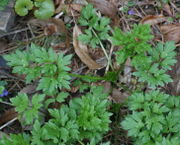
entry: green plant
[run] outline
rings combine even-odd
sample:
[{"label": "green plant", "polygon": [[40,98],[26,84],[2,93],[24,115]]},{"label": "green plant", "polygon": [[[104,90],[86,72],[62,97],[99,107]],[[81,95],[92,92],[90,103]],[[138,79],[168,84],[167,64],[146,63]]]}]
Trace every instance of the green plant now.
[{"label": "green plant", "polygon": [[27,95],[25,94],[19,94],[14,98],[10,99],[12,103],[13,106],[15,106],[15,109],[18,113],[21,120],[24,120],[25,124],[32,124],[36,118],[37,119],[38,119],[40,115],[39,114],[39,109],[42,108],[43,105],[42,102],[44,99],[45,95],[37,95],[37,94],[33,96],[31,101],[29,101],[29,99]]},{"label": "green plant", "polygon": [[2,10],[6,7],[10,0],[1,0],[0,3],[0,10]]},{"label": "green plant", "polygon": [[0,86],[0,94],[2,94],[4,89],[4,87],[2,86]]},{"label": "green plant", "polygon": [[63,105],[58,109],[48,109],[51,117],[48,121],[42,124],[37,115],[38,113],[38,109],[43,106],[40,102],[43,100],[44,96],[42,95],[35,95],[32,97],[32,101],[28,101],[27,95],[23,94],[20,94],[11,100],[16,110],[20,116],[24,116],[24,118],[28,124],[35,120],[31,134],[24,135],[26,134],[13,135],[9,138],[4,136],[2,140],[0,140],[0,144],[4,145],[8,145],[12,143],[12,141],[16,145],[23,145],[21,144],[30,145],[28,144],[35,145],[70,145],[80,143],[84,144],[84,140],[89,141],[91,145],[95,145],[101,141],[103,134],[109,130],[109,126],[111,113],[107,111],[109,104],[107,94],[103,93],[103,87],[92,87],[90,92],[83,96],[79,98],[72,99],[68,105]]},{"label": "green plant", "polygon": [[29,10],[32,10],[34,6],[37,8],[39,8],[34,11],[34,13],[35,17],[39,19],[47,19],[51,17],[54,13],[55,12],[55,8],[54,4],[52,0],[33,0],[35,1],[29,0],[17,0],[15,4],[15,10],[18,15],[23,16],[27,15]]},{"label": "green plant", "polygon": [[32,131],[32,135],[33,135],[32,139],[32,143],[35,145],[47,144],[48,145],[56,145],[60,144],[62,145],[69,144],[73,142],[78,140],[79,136],[78,126],[76,122],[76,114],[75,110],[72,109],[67,106],[63,105],[64,106],[61,106],[60,110],[54,109],[49,109],[50,114],[52,117],[45,125],[41,127],[39,123],[40,122],[36,122]]},{"label": "green plant", "polygon": [[173,140],[175,140],[172,138],[179,138],[180,136],[180,126],[178,122],[179,122],[180,114],[180,96],[171,96],[154,90],[144,94],[142,93],[135,93],[128,98],[128,106],[132,113],[125,118],[121,123],[122,127],[126,130],[128,130],[128,136],[132,136],[135,141],[135,145],[149,145],[154,144],[160,142],[160,143],[165,142],[164,137],[168,139],[169,138]]},{"label": "green plant", "polygon": [[162,2],[166,4],[170,2],[172,0],[161,0]]},{"label": "green plant", "polygon": [[114,45],[122,46],[121,47],[121,49],[116,52],[116,59],[118,64],[121,65],[129,58],[131,59],[131,63],[134,68],[135,66],[136,72],[132,73],[138,77],[140,82],[144,82],[148,83],[149,87],[154,88],[157,86],[164,86],[164,83],[167,83],[172,81],[172,80],[169,75],[166,74],[166,71],[171,69],[171,66],[175,64],[176,63],[175,56],[176,55],[174,42],[166,42],[165,44],[159,43],[158,43],[156,48],[152,48],[148,41],[152,39],[152,35],[150,33],[150,26],[148,25],[144,25],[140,24],[138,25],[134,25],[133,29],[129,32],[123,33],[120,29],[116,28],[113,33],[113,35],[111,39]]},{"label": "green plant", "polygon": [[36,18],[41,19],[47,19],[49,18],[54,14],[55,8],[54,4],[52,0],[36,0],[35,5],[38,9],[39,7],[39,9],[34,11],[34,14]]},{"label": "green plant", "polygon": [[78,115],[77,118],[77,122],[80,129],[80,138],[83,139],[83,138],[94,139],[97,143],[97,141],[101,140],[102,136],[100,136],[109,130],[109,126],[108,128],[110,122],[109,118],[112,114],[106,111],[109,104],[107,98],[107,94],[103,93],[103,87],[92,87],[89,93],[88,93],[80,99],[79,98],[75,99],[70,102],[70,107],[76,110]]},{"label": "green plant", "polygon": [[172,81],[171,77],[167,74],[166,75],[167,70],[171,70],[171,66],[175,64],[176,62],[175,55],[176,57],[175,48],[176,48],[174,42],[166,42],[165,44],[159,43],[158,43],[156,47],[151,49],[148,51],[147,52],[147,57],[146,55],[142,56],[135,56],[132,61],[132,65],[136,68],[137,71],[133,73],[135,76],[139,77],[139,81],[143,82],[147,82],[148,84],[151,88],[155,88],[157,86],[164,86],[165,83],[173,82]]},{"label": "green plant", "polygon": [[132,7],[136,5],[136,2],[131,0],[127,0],[129,1],[123,5],[119,10],[124,12],[127,13],[131,6]]},{"label": "green plant", "polygon": [[3,137],[0,141],[0,145],[30,145],[30,136],[26,134],[11,134],[10,137]]},{"label": "green plant", "polygon": [[116,58],[117,62],[119,65],[124,63],[127,59],[127,58],[132,57],[133,59],[133,57],[138,55],[142,55],[147,51],[151,49],[151,45],[147,43],[154,37],[150,34],[151,30],[149,25],[144,25],[140,24],[138,25],[134,25],[132,30],[129,32],[122,32],[119,28],[115,28],[113,34],[113,35],[111,38],[113,44],[119,46],[121,46],[121,49],[116,52]]},{"label": "green plant", "polygon": [[110,26],[109,27],[110,20],[108,18],[104,17],[98,16],[96,11],[93,7],[93,5],[89,4],[87,6],[82,9],[81,13],[81,17],[79,18],[79,22],[81,26],[84,26],[88,29],[85,29],[85,34],[82,34],[77,38],[81,41],[86,44],[88,44],[92,47],[95,48],[100,44],[102,40],[107,40],[109,38],[109,34]]},{"label": "green plant", "polygon": [[17,0],[15,6],[15,10],[18,15],[23,16],[27,15],[29,10],[32,10],[33,8],[33,2],[30,0]]},{"label": "green plant", "polygon": [[91,88],[91,92],[80,98],[77,98],[70,101],[69,106],[64,106],[66,105],[61,106],[60,110],[54,109],[55,110],[49,109],[50,114],[53,118],[48,121],[41,129],[39,129],[40,127],[38,123],[34,126],[34,127],[38,128],[31,133],[35,135],[32,136],[36,138],[34,141],[35,143],[36,144],[40,145],[39,141],[40,142],[49,142],[49,144],[56,144],[60,143],[65,145],[66,144],[74,143],[78,141],[82,141],[85,139],[87,139],[96,143],[97,143],[102,139],[102,135],[108,131],[109,127],[108,126],[110,122],[109,118],[111,114],[111,113],[107,112],[107,108],[109,104],[107,98],[107,94],[102,93],[103,91],[104,90],[100,87],[96,87],[98,88]]},{"label": "green plant", "polygon": [[48,95],[54,95],[58,93],[58,88],[65,88],[69,89],[70,79],[70,75],[69,77],[68,72],[71,69],[67,66],[72,62],[70,60],[72,56],[73,55],[69,55],[65,56],[61,53],[58,54],[54,52],[51,48],[47,50],[45,49],[32,44],[28,51],[21,51],[17,50],[16,52],[12,54],[6,55],[3,57],[8,61],[8,65],[12,66],[13,68],[13,72],[16,73],[21,74],[25,74],[26,76],[26,82],[29,83],[32,81],[39,80],[39,83],[37,89],[39,90],[43,90],[44,93]]},{"label": "green plant", "polygon": [[154,145],[179,145],[179,140],[180,142],[179,138],[175,137],[177,138],[167,139],[169,138],[163,138],[163,141],[161,142],[156,142],[156,144]]}]

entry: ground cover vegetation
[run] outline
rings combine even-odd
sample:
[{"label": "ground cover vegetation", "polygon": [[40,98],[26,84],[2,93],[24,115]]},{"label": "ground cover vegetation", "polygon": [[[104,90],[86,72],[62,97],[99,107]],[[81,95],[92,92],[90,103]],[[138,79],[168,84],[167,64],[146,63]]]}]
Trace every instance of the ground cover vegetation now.
[{"label": "ground cover vegetation", "polygon": [[[75,4],[69,0],[69,2],[54,0],[16,0],[14,8],[17,15],[22,16],[30,15],[38,19],[28,20],[28,27],[31,32],[26,34],[35,36],[25,41],[14,43],[16,49],[12,51],[4,51],[2,58],[2,73],[5,77],[0,80],[0,100],[2,107],[0,119],[2,119],[0,129],[0,145],[179,145],[180,141],[180,126],[179,122],[180,116],[180,83],[179,46],[179,38],[180,26],[176,24],[178,15],[175,15],[177,10],[178,5],[176,1],[150,1],[127,1],[123,3],[118,1],[92,0],[82,1],[85,3]],[[127,19],[133,19],[133,16],[139,16],[138,9],[132,8],[141,6],[146,6],[150,5],[150,10],[154,13],[154,7],[172,17],[167,18],[162,15],[152,16],[154,15],[145,16],[140,23],[132,23],[128,24]],[[157,33],[158,24],[166,25],[170,25],[165,34],[162,32],[161,38]],[[67,16],[67,23],[58,18],[59,14]],[[8,78],[14,80],[15,84],[18,84],[18,89],[13,89],[12,82]],[[15,125],[9,128],[19,128],[16,132],[11,130],[4,130],[12,125]],[[9,1],[1,1],[0,6],[4,7]],[[124,18],[125,28],[120,23]],[[115,2],[122,7],[116,9]],[[68,30],[74,34],[71,39]],[[174,33],[168,34],[175,29],[178,34]],[[172,13],[171,7],[173,7],[174,13]],[[122,20],[119,21],[121,13]],[[173,76],[172,70],[176,72]],[[162,24],[167,22],[172,24]],[[41,30],[37,33],[40,26]],[[100,62],[96,61],[98,57]],[[174,26],[173,30],[169,29]]]}]

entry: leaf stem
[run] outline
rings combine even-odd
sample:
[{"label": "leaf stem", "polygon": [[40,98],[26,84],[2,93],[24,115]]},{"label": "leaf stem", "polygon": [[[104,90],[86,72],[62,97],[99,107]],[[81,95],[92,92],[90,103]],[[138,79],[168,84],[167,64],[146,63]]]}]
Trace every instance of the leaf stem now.
[{"label": "leaf stem", "polygon": [[85,145],[82,141],[78,141],[81,145]]},{"label": "leaf stem", "polygon": [[67,74],[73,77],[85,79],[98,80],[105,80],[105,78],[103,77],[94,76],[86,75],[82,75],[71,73],[69,73]]},{"label": "leaf stem", "polygon": [[[103,51],[108,61],[107,67],[108,69],[110,65],[113,70],[113,68],[111,62],[111,57],[109,57],[101,41],[98,36],[94,30],[93,28],[92,31],[98,40]],[[107,70],[106,71],[107,73]]]}]

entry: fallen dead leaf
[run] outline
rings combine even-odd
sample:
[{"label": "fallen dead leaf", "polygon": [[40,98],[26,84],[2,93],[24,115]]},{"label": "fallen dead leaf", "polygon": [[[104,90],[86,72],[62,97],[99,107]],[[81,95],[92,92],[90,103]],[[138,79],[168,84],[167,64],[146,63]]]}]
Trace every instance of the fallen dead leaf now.
[{"label": "fallen dead leaf", "polygon": [[126,92],[122,93],[120,90],[113,88],[112,93],[111,100],[112,98],[113,102],[118,103],[122,103],[126,100],[129,95],[130,94],[124,93]]},{"label": "fallen dead leaf", "polygon": [[80,12],[83,6],[82,4],[70,4],[70,8],[79,12]]},{"label": "fallen dead leaf", "polygon": [[3,51],[8,48],[8,42],[6,40],[2,39],[0,39],[0,51]]},{"label": "fallen dead leaf", "polygon": [[167,24],[160,26],[160,30],[164,36],[165,41],[176,41],[174,42],[179,43],[180,41],[180,23],[176,23],[178,24]]},{"label": "fallen dead leaf", "polygon": [[88,0],[86,1],[92,4],[103,14],[109,17],[114,19],[115,17],[116,19],[117,15],[118,10],[116,6],[112,3],[106,0]]},{"label": "fallen dead leaf", "polygon": [[131,83],[132,73],[131,74],[132,70],[131,61],[132,60],[128,59],[127,60],[125,63],[124,68],[124,72],[123,76],[120,76],[119,80],[124,83],[126,84],[130,84]]},{"label": "fallen dead leaf", "polygon": [[73,31],[73,44],[75,52],[79,57],[83,63],[85,63],[89,68],[90,69],[98,69],[102,67],[102,66],[97,63],[89,56],[87,46],[83,44],[78,40],[77,39],[80,34],[82,34],[81,30],[80,29],[77,25],[75,25]]},{"label": "fallen dead leaf", "polygon": [[173,14],[169,5],[170,4],[166,4],[163,6],[163,10],[170,16],[173,16]]},{"label": "fallen dead leaf", "polygon": [[32,93],[36,92],[36,89],[37,85],[35,85],[31,84],[33,85],[29,85],[25,86],[21,91],[20,89],[20,93],[32,94]]},{"label": "fallen dead leaf", "polygon": [[64,4],[65,0],[55,0],[55,7],[56,5],[55,13],[59,13],[60,12],[64,9],[65,3]]},{"label": "fallen dead leaf", "polygon": [[33,19],[29,21],[29,24],[36,26],[42,27],[44,31],[45,36],[46,35],[59,34],[64,34],[66,38],[66,47],[69,48],[70,46],[70,42],[69,38],[70,39],[68,35],[68,32],[64,23],[61,19],[60,19],[50,18],[52,19],[45,20]]},{"label": "fallen dead leaf", "polygon": [[169,71],[168,73],[172,78],[174,80],[165,87],[166,91],[168,91],[168,93],[169,93],[176,96],[180,95],[180,50],[177,50],[177,54],[178,54],[176,58],[177,62],[172,68],[173,69]]},{"label": "fallen dead leaf", "polygon": [[12,109],[7,110],[4,114],[1,115],[0,120],[0,125],[1,125],[13,119],[18,116],[18,114],[15,110],[14,108]]},{"label": "fallen dead leaf", "polygon": [[44,33],[47,37],[48,36],[52,35],[58,31],[57,28],[57,26],[53,24],[48,24],[44,29]]},{"label": "fallen dead leaf", "polygon": [[139,22],[142,24],[148,24],[153,25],[166,21],[166,18],[162,15],[152,16],[154,15],[149,15],[145,17]]}]

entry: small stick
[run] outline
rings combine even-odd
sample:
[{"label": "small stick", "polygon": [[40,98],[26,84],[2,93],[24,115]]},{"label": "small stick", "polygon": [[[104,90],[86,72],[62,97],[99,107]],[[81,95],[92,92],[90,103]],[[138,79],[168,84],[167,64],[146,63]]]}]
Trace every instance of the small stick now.
[{"label": "small stick", "polygon": [[28,28],[23,28],[25,29],[18,30],[4,34],[0,36],[0,38],[5,36],[14,34],[19,33],[23,31],[26,31],[30,29]]},{"label": "small stick", "polygon": [[9,125],[18,119],[16,116],[15,118],[11,120],[5,124],[0,127],[0,131],[1,130]]}]

